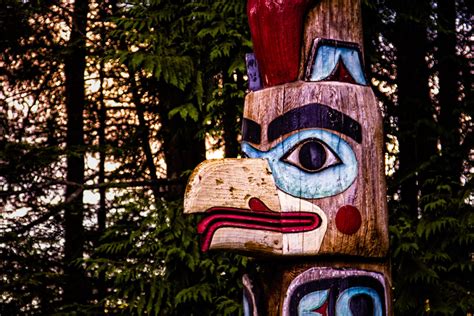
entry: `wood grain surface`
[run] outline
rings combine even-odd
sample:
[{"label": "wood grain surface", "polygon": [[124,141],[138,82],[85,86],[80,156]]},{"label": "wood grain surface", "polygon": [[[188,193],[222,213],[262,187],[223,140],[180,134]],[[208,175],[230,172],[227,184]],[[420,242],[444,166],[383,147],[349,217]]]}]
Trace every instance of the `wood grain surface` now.
[{"label": "wood grain surface", "polygon": [[[309,200],[324,211],[328,219],[328,229],[320,250],[320,254],[347,254],[371,257],[382,257],[386,255],[388,250],[388,221],[384,169],[382,121],[377,100],[369,87],[335,82],[322,82],[312,83],[300,81],[251,93],[247,95],[244,111],[244,117],[260,124],[262,128],[261,143],[252,145],[262,151],[267,151],[281,143],[284,139],[299,132],[295,131],[269,142],[267,131],[268,125],[276,118],[291,110],[310,103],[318,103],[327,105],[359,122],[362,127],[362,140],[360,144],[344,134],[337,133],[339,137],[352,146],[358,163],[358,174],[351,186],[339,194],[322,198]],[[361,212],[362,224],[359,230],[351,235],[341,233],[336,227],[336,216],[339,209],[346,205],[353,205]]]},{"label": "wood grain surface", "polygon": [[356,43],[363,47],[362,16],[360,6],[360,0],[322,0],[317,2],[313,2],[314,6],[310,9],[305,21],[303,40],[301,51],[299,78],[303,80],[306,63],[310,54],[314,39],[319,38],[330,39]]},{"label": "wood grain surface", "polygon": [[262,159],[211,159],[203,162],[197,166],[190,177],[185,194],[184,203],[184,213],[201,213],[214,206],[242,208],[248,208],[248,203],[251,197],[260,198],[271,210],[280,210],[280,204],[276,188],[272,177],[272,173],[266,160]]},{"label": "wood grain surface", "polygon": [[263,87],[255,83],[244,101],[242,150],[247,157],[243,159],[227,159],[204,161],[191,175],[186,192],[184,204],[185,212],[202,216],[197,228],[201,236],[203,250],[216,249],[236,251],[256,258],[261,268],[255,275],[244,277],[246,315],[293,316],[316,312],[322,315],[392,315],[387,204],[383,147],[384,143],[380,106],[364,74],[362,26],[360,0],[248,0],[249,21],[259,72],[255,68],[256,63],[250,57],[249,74],[257,82],[259,73]]}]

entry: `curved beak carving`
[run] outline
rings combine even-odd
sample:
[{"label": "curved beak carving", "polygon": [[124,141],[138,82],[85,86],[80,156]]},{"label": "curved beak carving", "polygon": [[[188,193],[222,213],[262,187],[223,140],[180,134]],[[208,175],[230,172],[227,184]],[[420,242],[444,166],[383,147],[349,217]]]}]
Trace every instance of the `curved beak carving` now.
[{"label": "curved beak carving", "polygon": [[324,212],[318,207],[310,202],[292,197],[277,189],[267,159],[222,159],[220,160],[208,160],[200,164],[195,170],[191,177],[185,197],[185,213],[202,213],[203,217],[198,226],[198,232],[201,236],[201,249],[205,251],[212,249],[232,249],[242,252],[253,252],[257,250],[264,253],[276,255],[313,255],[319,252],[327,227],[327,218]]}]

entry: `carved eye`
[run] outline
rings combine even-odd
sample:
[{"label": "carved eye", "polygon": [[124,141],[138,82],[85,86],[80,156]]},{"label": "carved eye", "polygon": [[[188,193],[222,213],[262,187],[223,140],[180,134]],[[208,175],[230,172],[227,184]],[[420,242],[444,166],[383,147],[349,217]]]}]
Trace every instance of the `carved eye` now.
[{"label": "carved eye", "polygon": [[342,163],[340,158],[330,149],[330,147],[319,139],[311,138],[299,143],[295,146],[285,155],[280,159],[283,161],[293,165],[307,172],[314,173],[319,172],[325,169]]},{"label": "carved eye", "polygon": [[354,181],[358,172],[358,162],[351,145],[336,134],[322,129],[302,130],[288,137],[267,151],[261,151],[253,147],[247,142],[242,142],[242,150],[251,158],[267,158],[277,187],[284,192],[299,198],[321,198],[336,195],[347,189]]},{"label": "carved eye", "polygon": [[340,293],[336,303],[336,315],[368,316],[383,316],[383,304],[380,295],[374,289],[362,286],[360,287],[351,287]]}]

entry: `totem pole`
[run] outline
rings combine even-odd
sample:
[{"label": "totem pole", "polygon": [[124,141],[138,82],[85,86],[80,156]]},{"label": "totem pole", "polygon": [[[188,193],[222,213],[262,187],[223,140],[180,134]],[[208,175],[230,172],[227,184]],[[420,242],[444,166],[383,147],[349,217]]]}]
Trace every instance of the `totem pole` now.
[{"label": "totem pole", "polygon": [[248,0],[248,16],[255,53],[246,57],[251,92],[246,97],[242,124],[242,150],[246,157],[241,159],[208,160],[199,165],[190,178],[185,197],[185,212],[203,215],[197,227],[203,252],[212,249],[234,250],[257,258],[262,269],[260,275],[244,276],[244,315],[271,315],[376,316],[391,315],[390,292],[390,272],[388,260],[388,230],[384,166],[382,120],[377,101],[364,75],[360,0]]}]

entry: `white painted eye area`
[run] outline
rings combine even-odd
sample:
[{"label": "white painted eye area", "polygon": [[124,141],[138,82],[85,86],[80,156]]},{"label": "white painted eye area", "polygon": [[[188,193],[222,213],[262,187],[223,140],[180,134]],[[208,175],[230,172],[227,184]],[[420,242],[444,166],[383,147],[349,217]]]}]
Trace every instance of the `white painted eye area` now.
[{"label": "white painted eye area", "polygon": [[319,139],[311,138],[303,141],[297,144],[284,155],[281,159],[282,161],[290,164],[302,170],[310,173],[314,173],[322,171],[330,167],[338,165],[342,163],[341,159],[338,156],[329,146]]}]

